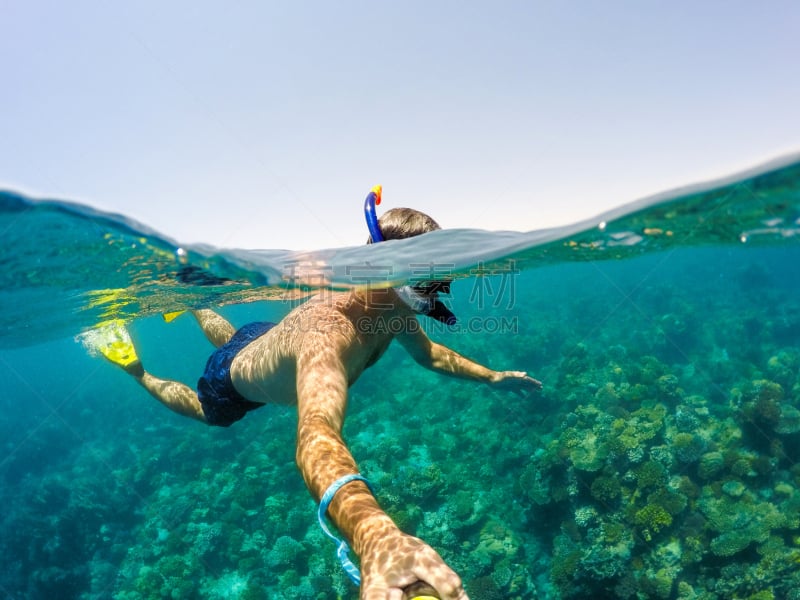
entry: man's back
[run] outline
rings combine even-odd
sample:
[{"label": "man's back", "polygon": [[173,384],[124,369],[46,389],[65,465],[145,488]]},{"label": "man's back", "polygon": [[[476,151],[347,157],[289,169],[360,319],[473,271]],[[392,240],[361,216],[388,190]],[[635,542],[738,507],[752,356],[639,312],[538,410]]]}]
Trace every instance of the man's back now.
[{"label": "man's back", "polygon": [[[232,364],[231,375],[234,386],[244,397],[256,402],[279,402],[283,404],[296,404],[298,377],[324,378],[329,370],[342,371],[349,386],[386,351],[397,330],[395,324],[407,323],[416,318],[399,300],[391,289],[383,290],[326,294],[315,297],[295,309],[270,331],[241,351]],[[310,370],[297,371],[298,359],[311,366]]]}]

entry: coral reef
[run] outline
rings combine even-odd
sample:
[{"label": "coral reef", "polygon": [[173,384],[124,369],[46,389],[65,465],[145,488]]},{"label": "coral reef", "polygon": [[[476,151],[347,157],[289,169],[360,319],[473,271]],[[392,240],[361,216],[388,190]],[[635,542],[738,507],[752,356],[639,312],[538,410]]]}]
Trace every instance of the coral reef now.
[{"label": "coral reef", "polygon": [[[728,404],[715,404],[700,394],[686,394],[681,381],[660,375],[666,367],[654,368],[652,356],[629,364],[627,371],[639,374],[650,370],[655,376],[637,379],[645,399],[634,408],[620,391],[631,388],[619,379],[617,362],[599,371],[611,370],[616,382],[599,388],[594,397],[578,404],[562,421],[561,428],[543,452],[535,453],[519,478],[534,521],[544,528],[556,519],[561,525],[552,531],[553,547],[552,578],[562,598],[586,596],[673,598],[786,597],[800,587],[800,576],[786,567],[800,559],[800,490],[795,472],[779,468],[795,464],[784,449],[792,442],[793,428],[785,426],[792,418],[797,400],[785,398],[782,385],[768,380],[732,381]],[[785,382],[794,385],[794,375],[781,371]]]}]

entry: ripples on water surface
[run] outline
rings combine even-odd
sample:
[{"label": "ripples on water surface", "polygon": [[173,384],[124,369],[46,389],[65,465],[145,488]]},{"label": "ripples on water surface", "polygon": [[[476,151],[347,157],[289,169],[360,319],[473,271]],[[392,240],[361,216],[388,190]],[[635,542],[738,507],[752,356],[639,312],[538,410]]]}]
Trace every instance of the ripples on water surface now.
[{"label": "ripples on water surface", "polygon": [[0,229],[3,239],[0,297],[0,440],[2,590],[8,597],[114,598],[322,598],[353,597],[314,521],[314,507],[293,464],[294,416],[290,408],[266,407],[227,430],[205,428],[165,412],[120,371],[86,355],[72,337],[107,318],[132,319],[131,330],[148,370],[190,383],[196,380],[211,349],[189,317],[166,324],[159,314],[193,306],[216,305],[238,326],[255,319],[279,319],[298,296],[319,285],[389,284],[430,273],[455,275],[451,305],[460,318],[459,328],[428,327],[433,337],[494,368],[526,369],[546,383],[543,395],[523,400],[424,372],[395,347],[354,386],[345,434],[362,469],[375,483],[379,499],[400,525],[435,546],[463,577],[472,598],[733,598],[791,598],[800,587],[800,379],[800,164],[794,156],[725,181],[649,199],[571,227],[526,233],[450,230],[400,242],[306,253],[185,248],[137,224],[76,205],[36,201],[0,192]]}]

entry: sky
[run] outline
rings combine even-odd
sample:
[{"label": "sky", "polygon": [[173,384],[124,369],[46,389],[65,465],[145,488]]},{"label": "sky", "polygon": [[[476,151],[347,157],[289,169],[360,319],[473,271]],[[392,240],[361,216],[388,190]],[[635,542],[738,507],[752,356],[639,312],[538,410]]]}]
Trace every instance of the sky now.
[{"label": "sky", "polygon": [[87,204],[136,219],[179,242],[241,248],[314,249],[363,244],[367,236],[362,203],[372,185],[383,184],[383,209],[409,205],[431,214],[442,226],[525,231],[571,223],[648,195],[730,173],[800,148],[800,5],[796,2],[685,1],[519,2],[432,1],[232,2],[142,0],[133,2],[0,0],[0,188]]}]

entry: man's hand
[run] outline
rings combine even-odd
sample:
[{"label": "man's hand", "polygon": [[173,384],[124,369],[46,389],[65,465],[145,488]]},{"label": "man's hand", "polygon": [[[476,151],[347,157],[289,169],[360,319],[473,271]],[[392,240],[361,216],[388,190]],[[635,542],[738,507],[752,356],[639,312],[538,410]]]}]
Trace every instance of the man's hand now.
[{"label": "man's hand", "polygon": [[518,371],[502,371],[496,372],[491,381],[491,385],[497,389],[513,392],[521,396],[525,396],[531,393],[542,389],[542,382],[528,376],[526,372]]},{"label": "man's hand", "polygon": [[447,566],[437,552],[418,538],[397,531],[391,535],[382,537],[370,543],[365,549],[361,557],[362,582],[360,600],[404,600],[404,589],[416,583],[424,582],[434,589],[442,600],[469,600],[458,575]]}]

